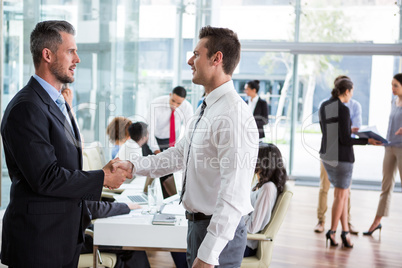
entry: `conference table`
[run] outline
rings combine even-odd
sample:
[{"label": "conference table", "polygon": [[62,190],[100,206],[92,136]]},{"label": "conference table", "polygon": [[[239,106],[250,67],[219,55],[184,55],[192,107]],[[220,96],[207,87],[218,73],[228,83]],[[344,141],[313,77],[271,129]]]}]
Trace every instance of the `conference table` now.
[{"label": "conference table", "polygon": [[[159,208],[150,209],[145,204],[142,209],[132,211],[128,214],[101,219],[94,220],[94,244],[93,253],[94,267],[98,267],[97,257],[97,253],[100,246],[104,249],[109,248],[113,249],[132,250],[150,250],[180,252],[186,252],[187,246],[187,221],[184,215],[184,209],[177,204],[179,200],[166,204],[162,212],[168,212],[176,215],[176,221],[174,225],[156,225],[152,224],[154,214]],[[128,195],[142,191],[144,178],[135,179],[130,185],[122,185],[124,190],[120,195]]]}]

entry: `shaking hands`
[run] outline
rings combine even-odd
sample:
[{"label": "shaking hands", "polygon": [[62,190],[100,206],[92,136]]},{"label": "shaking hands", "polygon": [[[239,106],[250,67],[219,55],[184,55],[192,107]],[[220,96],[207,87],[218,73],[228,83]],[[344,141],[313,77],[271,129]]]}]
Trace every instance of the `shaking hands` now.
[{"label": "shaking hands", "polygon": [[104,186],[110,189],[114,189],[119,188],[124,181],[128,178],[131,179],[133,174],[134,168],[133,164],[131,162],[127,161],[123,161],[118,158],[115,158],[103,167],[102,171],[103,170],[105,174],[104,179]]}]

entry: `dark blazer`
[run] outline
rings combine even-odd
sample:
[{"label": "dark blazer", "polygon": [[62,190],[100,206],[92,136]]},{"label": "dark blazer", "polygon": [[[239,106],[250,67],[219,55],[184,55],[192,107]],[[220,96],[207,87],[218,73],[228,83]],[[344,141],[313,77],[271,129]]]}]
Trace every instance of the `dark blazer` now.
[{"label": "dark blazer", "polygon": [[1,131],[6,161],[10,178],[12,182],[10,193],[10,201],[3,218],[1,253],[1,262],[12,267],[72,267],[77,265],[71,262],[76,254],[77,247],[83,242],[84,231],[90,220],[90,214],[85,200],[99,200],[104,178],[103,170],[87,172],[82,171],[82,152],[80,146],[79,131],[68,107],[75,134],[71,131],[71,127],[56,104],[33,76],[26,86],[15,95],[6,108],[1,125]]},{"label": "dark blazer", "polygon": [[364,138],[355,139],[351,137],[351,124],[349,108],[342,103],[339,98],[332,98],[322,103],[319,110],[319,118],[322,135],[320,154],[321,159],[328,161],[354,162],[355,160],[354,156],[353,145],[364,145],[368,144],[368,139]]},{"label": "dark blazer", "polygon": [[254,110],[253,115],[255,119],[259,133],[259,137],[260,139],[264,137],[265,137],[264,131],[263,127],[268,123],[268,118],[269,114],[268,105],[266,101],[260,98],[259,98],[257,102]]}]

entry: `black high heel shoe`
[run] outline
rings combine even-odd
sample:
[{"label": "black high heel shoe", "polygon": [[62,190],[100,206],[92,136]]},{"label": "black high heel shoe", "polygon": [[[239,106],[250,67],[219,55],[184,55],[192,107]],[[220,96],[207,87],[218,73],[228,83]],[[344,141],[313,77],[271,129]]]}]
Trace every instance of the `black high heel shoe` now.
[{"label": "black high heel shoe", "polygon": [[338,246],[338,243],[334,243],[336,242],[332,239],[331,235],[336,233],[336,231],[329,230],[326,234],[326,247],[328,247],[328,240],[330,240],[330,246]]},{"label": "black high heel shoe", "polygon": [[342,231],[341,236],[342,242],[342,246],[348,248],[353,248],[353,245],[350,244],[346,238],[347,234],[349,234],[349,231]]},{"label": "black high heel shoe", "polygon": [[364,235],[368,236],[369,235],[371,236],[375,230],[376,231],[378,229],[379,229],[379,233],[381,237],[381,232],[382,226],[380,222],[379,225],[376,227],[371,231],[363,232],[363,236]]}]

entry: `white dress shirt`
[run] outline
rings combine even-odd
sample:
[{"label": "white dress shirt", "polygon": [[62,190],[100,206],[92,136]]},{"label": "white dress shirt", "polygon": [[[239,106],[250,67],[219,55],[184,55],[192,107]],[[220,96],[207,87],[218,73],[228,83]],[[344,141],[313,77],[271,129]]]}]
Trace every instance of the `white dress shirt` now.
[{"label": "white dress shirt", "polygon": [[[275,205],[277,196],[277,188],[273,182],[269,182],[262,185],[262,187],[255,191],[252,191],[250,195],[251,201],[254,208],[254,211],[244,217],[247,228],[247,233],[256,233],[262,230],[269,223],[274,205]],[[258,245],[258,241],[252,240],[247,240],[247,246],[252,249],[256,249]]]},{"label": "white dress shirt", "polygon": [[[198,258],[210,264],[219,265],[218,258],[228,241],[233,239],[235,231],[242,217],[253,210],[250,199],[250,187],[253,176],[258,150],[258,132],[254,118],[247,105],[240,97],[234,88],[233,81],[228,81],[208,94],[205,99],[207,105],[204,114],[199,123],[193,137],[187,168],[186,190],[183,199],[184,208],[191,212],[199,212],[212,216],[206,235],[198,251]],[[187,158],[190,139],[194,125],[202,108],[199,107],[190,123],[190,128],[176,146],[156,155],[149,156],[133,163],[137,174],[157,177],[177,171],[186,169],[185,165]]]},{"label": "white dress shirt", "polygon": [[257,96],[252,99],[252,98],[249,99],[248,104],[248,105],[250,109],[251,113],[254,113],[255,108],[257,103],[259,99],[259,98],[258,94]]},{"label": "white dress shirt", "polygon": [[121,146],[116,156],[117,157],[119,157],[119,159],[124,160],[134,161],[143,155],[142,153],[142,149],[135,141],[130,138]]},{"label": "white dress shirt", "polygon": [[[147,120],[149,125],[149,139],[148,144],[153,153],[154,152],[160,149],[157,142],[155,138],[156,137],[160,139],[166,139],[170,137],[170,124],[171,110],[169,102],[170,96],[166,95],[157,98],[152,101],[150,107]],[[184,131],[183,131],[190,119],[193,115],[193,108],[190,103],[185,99],[180,106],[176,108],[174,113],[175,119],[176,143],[184,136]]]}]

